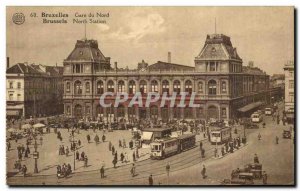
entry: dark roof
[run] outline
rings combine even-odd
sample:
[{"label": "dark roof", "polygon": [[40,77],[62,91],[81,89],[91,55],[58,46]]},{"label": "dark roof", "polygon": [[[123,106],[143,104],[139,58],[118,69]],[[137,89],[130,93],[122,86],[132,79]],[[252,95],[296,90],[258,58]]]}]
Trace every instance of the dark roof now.
[{"label": "dark roof", "polygon": [[98,42],[95,40],[77,40],[77,42],[74,49],[73,50],[69,55],[66,60],[74,61],[79,60],[94,61],[98,62],[103,61],[107,61],[107,59],[99,49],[98,46]]},{"label": "dark roof", "polygon": [[159,61],[157,63],[153,64],[148,67],[151,70],[194,70],[194,67],[185,65],[178,64],[165,62]]},{"label": "dark roof", "polygon": [[156,132],[169,131],[173,129],[171,128],[147,128],[143,129],[143,131],[150,132]]},{"label": "dark roof", "polygon": [[205,60],[206,59],[210,60],[221,59],[231,59],[242,60],[239,56],[237,52],[236,48],[233,47],[231,42],[230,37],[227,36],[222,34],[214,34],[210,35],[207,35],[206,39],[205,44],[200,53],[196,58]]},{"label": "dark roof", "polygon": [[31,64],[23,63],[19,63],[15,65],[14,65],[7,69],[6,73],[9,74],[28,74],[41,75],[54,76],[58,76],[63,74],[63,67],[59,66],[46,66],[38,64]]}]

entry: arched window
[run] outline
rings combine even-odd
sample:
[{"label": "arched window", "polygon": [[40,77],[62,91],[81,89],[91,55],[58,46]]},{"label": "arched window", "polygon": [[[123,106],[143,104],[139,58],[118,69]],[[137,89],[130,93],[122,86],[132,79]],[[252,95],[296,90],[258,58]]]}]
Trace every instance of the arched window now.
[{"label": "arched window", "polygon": [[165,79],[162,83],[162,92],[167,92],[168,95],[169,93],[169,82],[166,80]]},{"label": "arched window", "polygon": [[110,92],[114,92],[114,83],[111,79],[109,82],[108,80],[107,87],[107,91]]},{"label": "arched window", "polygon": [[151,92],[158,92],[158,82],[156,80],[152,80],[154,81],[151,81]]},{"label": "arched window", "polygon": [[90,82],[86,82],[85,87],[86,85],[86,93],[90,93]]},{"label": "arched window", "polygon": [[74,88],[75,92],[74,90],[75,95],[81,95],[82,93],[82,85],[80,81],[76,81],[74,85]]},{"label": "arched window", "polygon": [[216,85],[216,81],[214,80],[210,80],[208,83],[208,94],[211,95],[216,95],[216,88],[217,90]]},{"label": "arched window", "polygon": [[198,91],[199,93],[203,93],[203,82],[199,82],[198,85]]},{"label": "arched window", "polygon": [[129,94],[133,94],[136,93],[136,86],[135,81],[131,80],[129,83],[129,91],[128,89]]},{"label": "arched window", "polygon": [[189,80],[188,79],[185,83],[185,92],[188,92],[190,95],[192,92],[192,82]]},{"label": "arched window", "polygon": [[66,92],[69,93],[71,88],[71,84],[72,83],[68,82],[66,84]]},{"label": "arched window", "polygon": [[[226,93],[227,91],[226,82],[224,81],[222,81],[221,86],[221,91],[222,93]],[[247,85],[247,84],[246,83],[246,85]],[[246,89],[246,88],[245,87],[245,89]]]},{"label": "arched window", "polygon": [[176,80],[173,82],[173,92],[176,92],[178,95],[180,92],[180,81]]},{"label": "arched window", "polygon": [[147,82],[143,80],[141,81],[140,82],[140,90],[141,94],[146,94],[147,92]]},{"label": "arched window", "polygon": [[103,94],[104,92],[104,85],[102,81],[98,81],[97,84],[97,92],[96,90],[97,94]]},{"label": "arched window", "polygon": [[118,92],[125,92],[125,85],[124,80],[123,82],[122,80],[118,82]]}]

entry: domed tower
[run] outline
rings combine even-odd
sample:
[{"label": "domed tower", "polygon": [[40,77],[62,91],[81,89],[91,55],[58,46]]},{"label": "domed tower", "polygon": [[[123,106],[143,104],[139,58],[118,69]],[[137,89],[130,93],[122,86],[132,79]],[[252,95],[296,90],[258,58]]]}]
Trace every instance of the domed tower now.
[{"label": "domed tower", "polygon": [[106,70],[111,70],[110,57],[105,57],[98,47],[98,42],[95,40],[88,40],[85,39],[77,41],[74,49],[64,61],[64,72],[63,76],[64,84],[64,115],[75,117],[79,119],[92,117],[93,113],[93,107],[95,96],[95,77],[97,76],[97,72],[101,72]]}]

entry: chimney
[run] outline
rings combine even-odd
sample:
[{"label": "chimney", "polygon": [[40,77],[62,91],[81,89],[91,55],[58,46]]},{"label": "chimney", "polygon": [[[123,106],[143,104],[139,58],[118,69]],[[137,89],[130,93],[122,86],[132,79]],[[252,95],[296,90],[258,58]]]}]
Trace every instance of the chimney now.
[{"label": "chimney", "polygon": [[114,62],[114,66],[115,70],[119,69],[117,67],[117,62]]},{"label": "chimney", "polygon": [[7,57],[7,69],[8,69],[10,64],[9,61],[9,57]]},{"label": "chimney", "polygon": [[253,61],[249,61],[248,64],[249,67],[252,68],[254,67],[254,62]]},{"label": "chimney", "polygon": [[168,63],[171,63],[171,52],[168,52]]}]

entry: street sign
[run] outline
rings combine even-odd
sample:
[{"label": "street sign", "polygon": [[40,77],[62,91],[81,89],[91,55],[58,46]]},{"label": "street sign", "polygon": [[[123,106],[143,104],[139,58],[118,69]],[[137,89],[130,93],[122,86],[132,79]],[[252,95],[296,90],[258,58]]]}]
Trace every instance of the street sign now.
[{"label": "street sign", "polygon": [[33,152],[33,157],[34,159],[38,159],[39,157],[39,152]]}]

